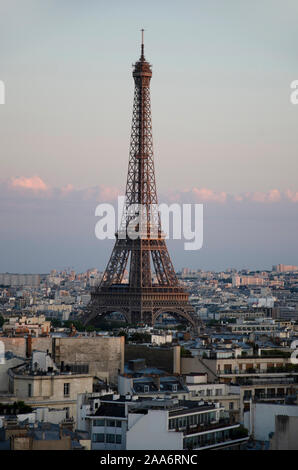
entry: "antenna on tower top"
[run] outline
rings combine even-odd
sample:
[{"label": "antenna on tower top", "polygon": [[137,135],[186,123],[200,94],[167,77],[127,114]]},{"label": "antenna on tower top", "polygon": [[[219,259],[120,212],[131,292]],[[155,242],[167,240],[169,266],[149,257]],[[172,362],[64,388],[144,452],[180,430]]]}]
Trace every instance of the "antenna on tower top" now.
[{"label": "antenna on tower top", "polygon": [[144,57],[144,29],[141,29],[142,36],[141,51],[141,56]]}]

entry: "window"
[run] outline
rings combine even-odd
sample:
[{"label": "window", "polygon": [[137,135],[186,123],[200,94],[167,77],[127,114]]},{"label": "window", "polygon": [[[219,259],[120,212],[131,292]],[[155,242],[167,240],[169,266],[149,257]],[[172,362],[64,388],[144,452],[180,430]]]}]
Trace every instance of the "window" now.
[{"label": "window", "polygon": [[115,427],[115,420],[107,420],[107,426],[111,427]]},{"label": "window", "polygon": [[32,384],[28,384],[28,397],[31,397],[32,395]]},{"label": "window", "polygon": [[104,442],[104,434],[100,433],[101,434],[93,434],[92,439],[93,442]]},{"label": "window", "polygon": [[116,437],[116,442],[117,444],[121,444],[122,440],[122,436],[119,434],[117,434]]},{"label": "window", "polygon": [[64,396],[69,396],[70,392],[70,383],[64,383]]},{"label": "window", "polygon": [[234,409],[234,403],[233,402],[229,402],[229,409],[232,410]]},{"label": "window", "polygon": [[178,425],[177,420],[178,419],[173,418],[175,419],[169,419],[169,429],[176,429]]},{"label": "window", "polygon": [[224,373],[227,374],[232,373],[232,368],[231,364],[224,364]]},{"label": "window", "polygon": [[117,420],[116,423],[116,427],[117,427],[121,428],[122,426],[122,422],[119,420]]},{"label": "window", "polygon": [[107,434],[106,437],[106,442],[109,443],[115,443],[115,434]]},{"label": "window", "polygon": [[103,419],[97,419],[93,421],[93,425],[97,427],[101,427],[105,426],[105,420]]}]

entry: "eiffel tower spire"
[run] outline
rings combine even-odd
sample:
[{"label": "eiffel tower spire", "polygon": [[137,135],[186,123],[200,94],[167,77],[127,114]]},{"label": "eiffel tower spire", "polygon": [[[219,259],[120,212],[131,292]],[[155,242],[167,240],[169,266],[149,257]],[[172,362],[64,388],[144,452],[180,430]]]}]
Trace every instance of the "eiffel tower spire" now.
[{"label": "eiffel tower spire", "polygon": [[[154,165],[150,94],[150,82],[152,75],[151,65],[146,61],[144,54],[144,29],[142,32],[141,57],[134,65],[133,74],[135,86],[128,171],[126,187],[125,208],[113,250],[99,286],[92,294],[91,302],[86,313],[85,323],[114,311],[122,312],[128,322],[144,322],[152,324],[161,312],[169,312],[194,325],[193,309],[188,302],[188,295],[179,284],[167,248],[162,230],[157,206],[158,202],[157,196]],[[124,273],[129,263],[129,276],[128,283],[124,283]],[[131,227],[133,225],[136,237],[131,237]],[[153,269],[155,274],[155,279],[153,283]]]}]

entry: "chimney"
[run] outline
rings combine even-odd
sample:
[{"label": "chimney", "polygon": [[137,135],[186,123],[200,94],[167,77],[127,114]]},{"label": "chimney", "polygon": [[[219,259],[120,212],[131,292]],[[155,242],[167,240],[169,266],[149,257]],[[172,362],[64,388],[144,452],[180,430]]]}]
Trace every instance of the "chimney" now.
[{"label": "chimney", "polygon": [[159,391],[160,389],[160,377],[159,375],[156,375],[152,376],[154,383]]},{"label": "chimney", "polygon": [[31,357],[32,353],[32,337],[30,333],[27,337],[26,346],[26,355],[28,358]]},{"label": "chimney", "polygon": [[173,373],[176,374],[181,374],[181,365],[180,348],[181,350],[180,345],[178,345],[173,347]]}]

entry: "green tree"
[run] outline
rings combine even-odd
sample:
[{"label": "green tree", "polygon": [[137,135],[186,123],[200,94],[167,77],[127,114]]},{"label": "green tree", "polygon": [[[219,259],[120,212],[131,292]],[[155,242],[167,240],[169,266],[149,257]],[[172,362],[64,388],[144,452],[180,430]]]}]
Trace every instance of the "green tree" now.
[{"label": "green tree", "polygon": [[56,318],[47,318],[46,320],[51,322],[51,326],[55,328],[58,327],[62,327],[62,324],[60,320]]},{"label": "green tree", "polygon": [[151,342],[151,335],[146,333],[140,333],[136,332],[132,334],[129,339],[130,339],[130,341],[137,343],[146,343]]},{"label": "green tree", "polygon": [[186,347],[182,346],[181,347],[180,352],[180,356],[183,357],[191,357],[191,352],[188,350],[184,348]]},{"label": "green tree", "polygon": [[92,332],[95,331],[95,327],[93,325],[89,325],[86,327],[86,331],[88,332]]},{"label": "green tree", "polygon": [[128,335],[124,330],[120,330],[117,336],[122,337],[120,336],[124,336],[125,338],[125,343],[127,343],[128,339]]},{"label": "green tree", "polygon": [[0,403],[0,413],[3,414],[23,414],[32,412],[32,408],[24,402],[22,401],[18,401],[11,404],[6,404]]}]

